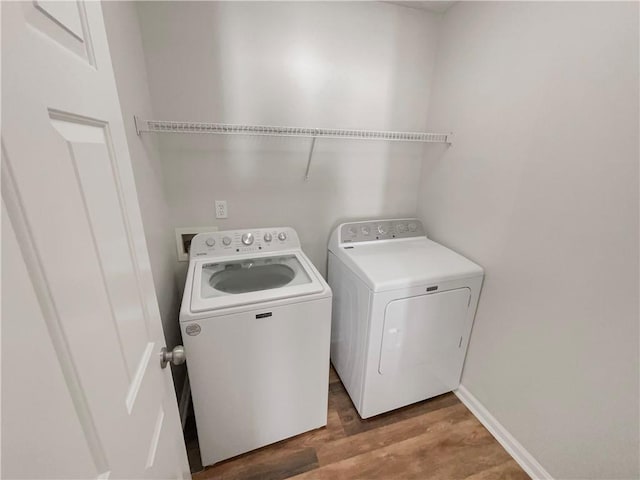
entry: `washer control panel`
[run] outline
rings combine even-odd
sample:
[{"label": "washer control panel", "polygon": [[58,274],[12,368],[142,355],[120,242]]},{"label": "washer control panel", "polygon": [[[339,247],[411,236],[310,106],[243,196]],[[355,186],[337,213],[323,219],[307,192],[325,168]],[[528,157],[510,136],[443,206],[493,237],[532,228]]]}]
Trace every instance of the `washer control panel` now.
[{"label": "washer control panel", "polygon": [[379,220],[356,222],[343,224],[340,229],[340,234],[339,243],[353,243],[406,238],[411,237],[426,236],[422,225],[420,221],[413,218],[408,219],[386,220]]},{"label": "washer control panel", "polygon": [[253,252],[258,253],[283,250],[300,249],[300,244],[296,231],[289,227],[281,227],[277,228],[268,228],[222,231],[198,234],[191,240],[190,259],[217,256],[242,255]]}]

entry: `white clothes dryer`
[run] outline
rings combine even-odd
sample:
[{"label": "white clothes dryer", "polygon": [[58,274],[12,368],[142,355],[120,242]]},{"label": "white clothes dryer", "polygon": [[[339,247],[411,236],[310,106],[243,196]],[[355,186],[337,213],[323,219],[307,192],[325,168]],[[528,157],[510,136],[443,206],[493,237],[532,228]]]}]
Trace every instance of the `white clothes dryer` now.
[{"label": "white clothes dryer", "polygon": [[331,297],[331,289],[302,251],[296,232],[290,228],[267,228],[196,234],[191,243],[190,261],[180,315],[180,320],[195,413],[202,463],[208,465],[324,425],[327,421]]},{"label": "white clothes dryer", "polygon": [[331,234],[328,257],[328,280],[333,292],[331,347],[331,361],[361,417],[366,418],[453,390],[458,387],[483,279],[483,268],[447,248],[428,239],[418,219],[399,219],[354,222],[342,224]]}]

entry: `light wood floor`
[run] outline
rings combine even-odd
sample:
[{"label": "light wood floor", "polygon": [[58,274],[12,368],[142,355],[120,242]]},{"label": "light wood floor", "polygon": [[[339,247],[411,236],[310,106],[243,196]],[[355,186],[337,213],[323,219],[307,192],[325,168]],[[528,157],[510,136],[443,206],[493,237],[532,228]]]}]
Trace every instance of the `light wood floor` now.
[{"label": "light wood floor", "polygon": [[496,480],[500,479],[527,480],[528,476],[456,397],[450,393],[366,420],[360,419],[337,375],[331,368],[329,391],[328,423],[326,427],[297,436],[220,463],[202,470],[193,423],[187,433],[187,447],[192,467],[194,480],[214,479],[237,480],[277,480],[286,478],[323,480],[372,479],[439,479]]}]

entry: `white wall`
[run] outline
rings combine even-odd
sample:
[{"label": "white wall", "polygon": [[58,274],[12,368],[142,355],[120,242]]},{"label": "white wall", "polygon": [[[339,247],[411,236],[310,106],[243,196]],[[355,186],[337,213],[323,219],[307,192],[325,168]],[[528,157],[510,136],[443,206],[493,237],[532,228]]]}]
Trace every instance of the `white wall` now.
[{"label": "white wall", "polygon": [[[438,14],[381,3],[335,2],[152,2],[138,4],[154,109],[160,119],[319,127],[410,130],[424,130],[437,35]],[[414,215],[423,148],[419,145],[390,145],[386,143],[323,139],[317,141],[309,183],[303,181],[310,141],[305,139],[174,136],[163,136],[160,141],[171,217],[174,226],[216,225],[223,229],[289,225],[297,229],[306,252],[321,271],[325,272],[327,237],[341,219]],[[228,200],[229,220],[214,220],[214,200]]]},{"label": "white wall", "polygon": [[[137,137],[135,130],[133,115],[153,117],[153,111],[150,97],[137,13],[134,2],[103,2],[102,6],[112,60],[134,173],[154,282],[166,340],[169,348],[181,343],[178,319],[179,296],[174,274],[174,265],[177,258],[173,230],[169,217],[169,209],[166,199],[162,167],[153,137]],[[185,366],[172,366],[176,387],[180,392],[185,373]]]},{"label": "white wall", "polygon": [[454,131],[456,144],[444,154],[426,160],[420,190],[419,211],[431,237],[454,248],[484,266],[486,275],[462,382],[555,478],[638,478],[639,445],[638,212],[638,3],[510,3],[460,2],[447,11],[443,21],[429,114],[429,127]]}]

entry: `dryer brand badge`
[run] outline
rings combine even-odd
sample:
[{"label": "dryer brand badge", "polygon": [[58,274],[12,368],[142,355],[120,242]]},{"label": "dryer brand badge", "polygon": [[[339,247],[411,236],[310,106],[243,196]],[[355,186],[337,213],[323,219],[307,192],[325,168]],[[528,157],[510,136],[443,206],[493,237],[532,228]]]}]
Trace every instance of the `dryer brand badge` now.
[{"label": "dryer brand badge", "polygon": [[187,326],[185,330],[188,335],[191,336],[195,336],[201,333],[201,328],[199,324],[191,324]]}]

